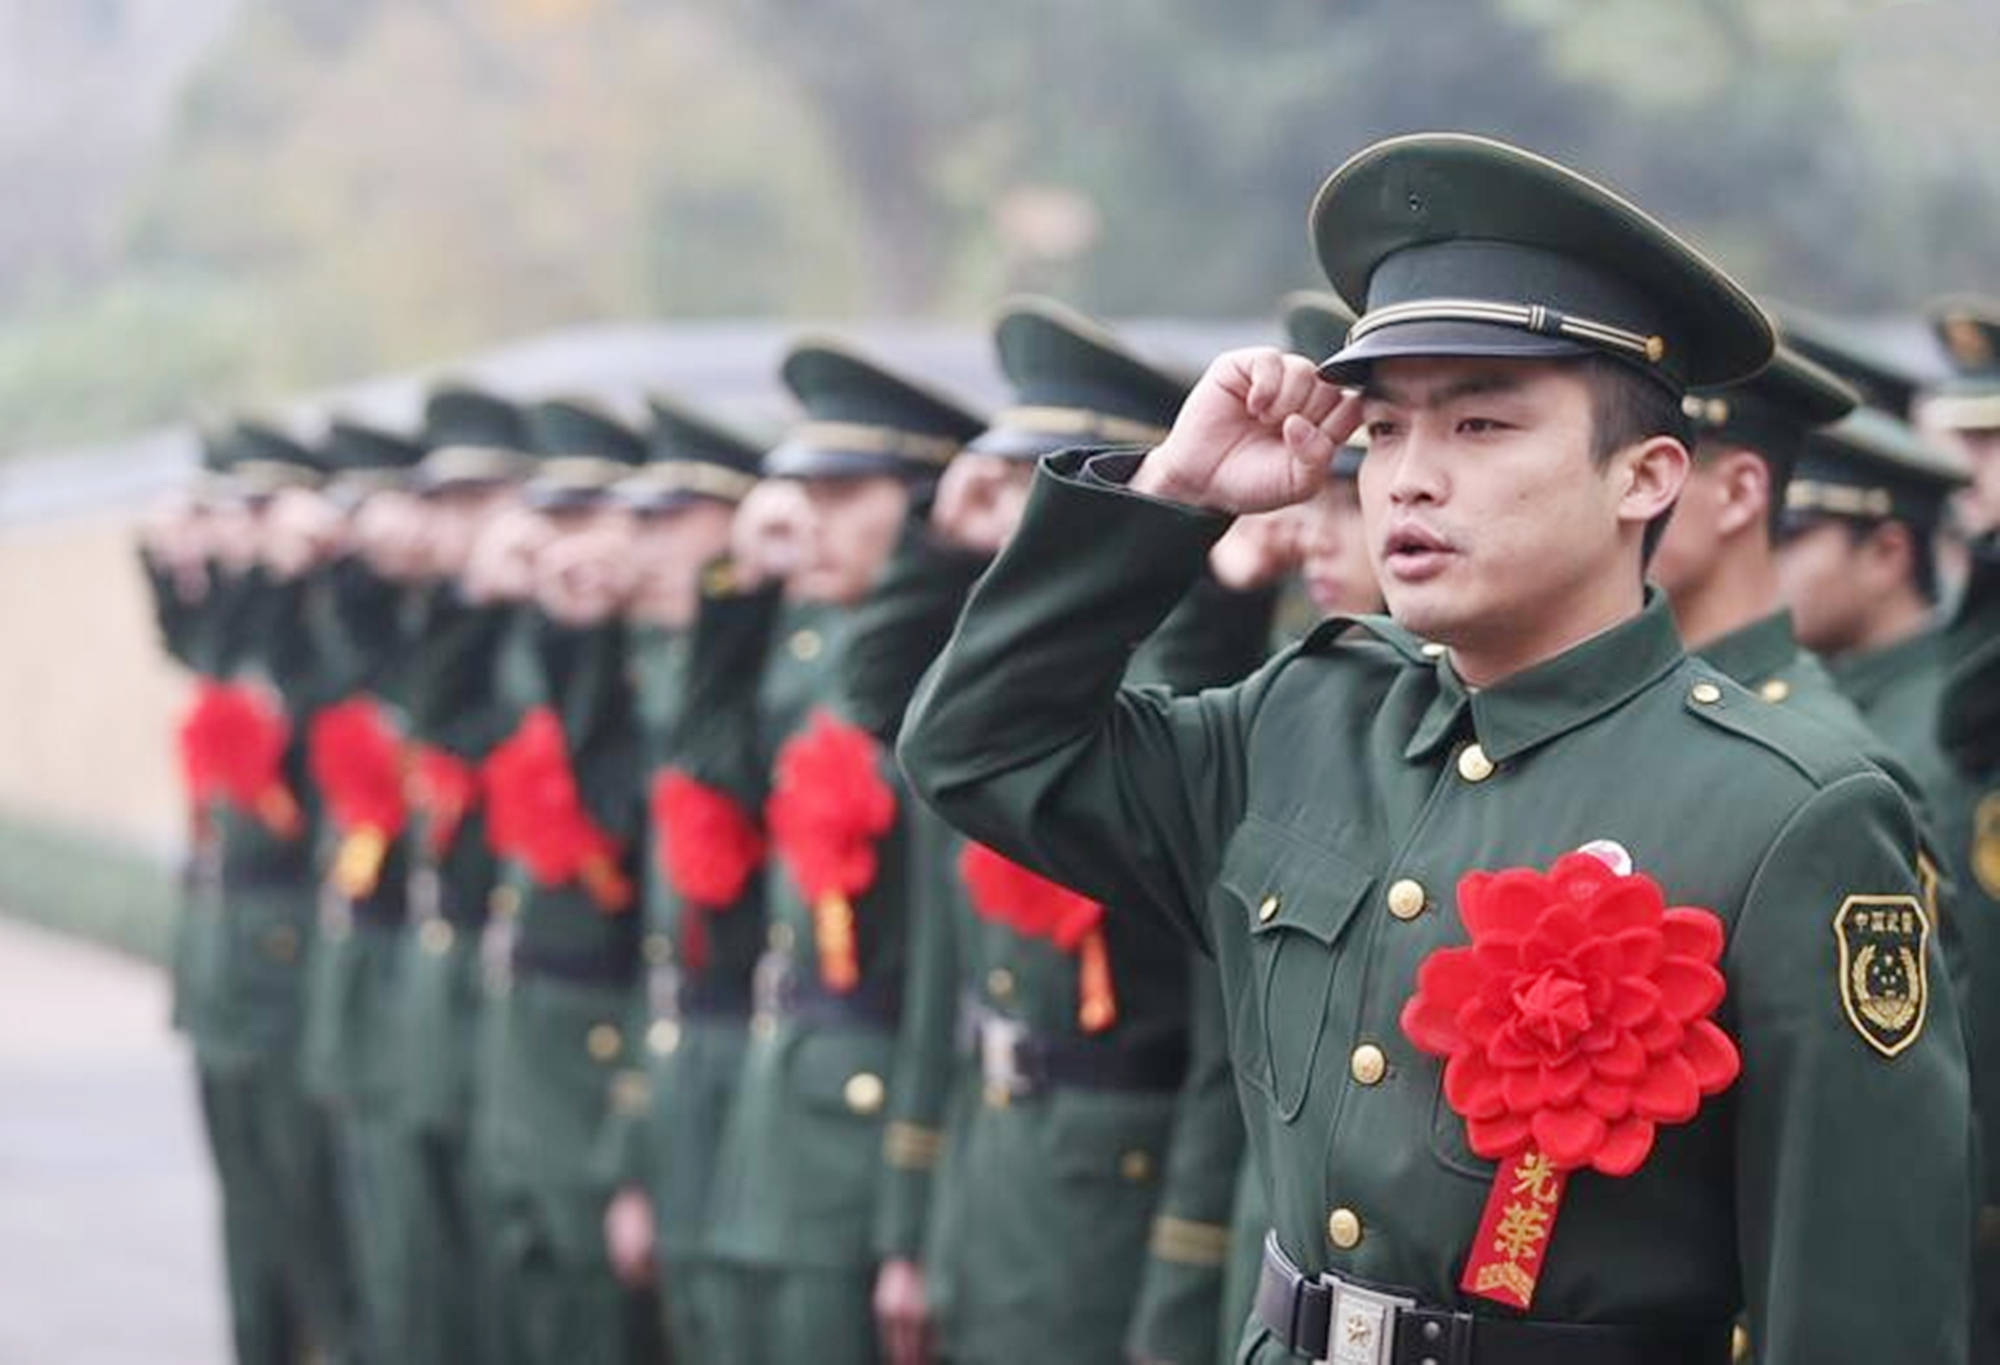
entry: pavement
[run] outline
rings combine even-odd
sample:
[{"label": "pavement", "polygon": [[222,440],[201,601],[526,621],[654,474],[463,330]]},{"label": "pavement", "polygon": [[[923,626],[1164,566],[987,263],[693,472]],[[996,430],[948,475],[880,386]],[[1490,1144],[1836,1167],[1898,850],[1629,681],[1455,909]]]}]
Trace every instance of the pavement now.
[{"label": "pavement", "polygon": [[188,1049],[168,1027],[168,983],[157,968],[0,916],[0,1365],[226,1365],[228,1355],[214,1184],[200,1127]]}]

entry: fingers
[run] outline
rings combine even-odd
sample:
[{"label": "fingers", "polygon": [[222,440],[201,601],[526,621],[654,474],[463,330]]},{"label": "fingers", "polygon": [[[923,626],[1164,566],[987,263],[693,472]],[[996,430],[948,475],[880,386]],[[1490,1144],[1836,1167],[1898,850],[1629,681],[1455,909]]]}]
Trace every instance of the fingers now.
[{"label": "fingers", "polygon": [[1266,420],[1273,415],[1279,397],[1285,385],[1287,376],[1286,356],[1274,349],[1265,349],[1244,354],[1245,367],[1250,383],[1245,396],[1245,409],[1254,419]]},{"label": "fingers", "polygon": [[1323,485],[1328,475],[1337,444],[1321,427],[1295,413],[1285,419],[1282,430],[1285,443],[1295,464],[1298,501],[1310,496]]},{"label": "fingers", "polygon": [[1336,396],[1336,402],[1323,417],[1313,418],[1320,431],[1336,448],[1348,442],[1360,426],[1363,413],[1363,398],[1358,391],[1343,390],[1329,384]]}]

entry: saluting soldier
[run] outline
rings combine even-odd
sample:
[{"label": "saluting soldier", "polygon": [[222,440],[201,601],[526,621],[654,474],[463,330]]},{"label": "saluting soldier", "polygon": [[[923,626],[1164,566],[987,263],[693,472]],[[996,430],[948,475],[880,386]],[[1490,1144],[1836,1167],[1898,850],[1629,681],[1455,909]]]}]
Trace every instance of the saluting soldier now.
[{"label": "saluting soldier", "polygon": [[738,698],[762,669],[769,628],[745,630],[734,569],[728,563],[732,517],[756,483],[762,447],[672,400],[655,398],[647,462],[611,490],[628,517],[626,550],[635,575],[628,611],[648,819],[644,882],[644,969],[631,1036],[644,1042],[619,1082],[608,1155],[620,1187],[606,1213],[605,1234],[613,1264],[630,1284],[657,1285],[675,1361],[727,1360],[729,1346],[716,1335],[709,1207],[722,1136],[747,1047],[753,969],[765,942],[762,909],[764,841],[751,793],[762,790],[754,734],[747,735]]},{"label": "saluting soldier", "polygon": [[[2000,310],[1985,301],[1959,298],[1942,301],[1930,310],[1933,329],[1953,368],[1952,378],[1927,394],[1917,412],[1920,428],[1954,444],[1968,462],[1971,481],[1955,500],[1958,520],[1971,545],[1970,573],[1945,634],[1938,738],[1966,788],[1945,838],[1960,862],[1960,889],[1965,935],[1982,963],[2000,960],[2000,809]],[[1974,1358],[1984,1360],[2000,1354],[2000,992],[1982,987],[1968,1003],[1968,1041],[1981,1126],[1984,1179],[1975,1255]]]},{"label": "saluting soldier", "polygon": [[422,437],[426,452],[413,473],[423,503],[423,568],[431,584],[404,694],[409,742],[409,917],[395,1005],[400,1126],[405,1147],[396,1198],[404,1210],[406,1275],[401,1349],[411,1365],[449,1365],[486,1358],[480,1348],[479,1269],[484,1252],[467,1146],[481,989],[477,948],[499,867],[486,838],[486,807],[478,768],[515,719],[498,694],[501,649],[528,585],[524,579],[510,586],[473,567],[474,546],[514,510],[520,482],[535,466],[523,417],[509,401],[464,384],[448,384],[427,396]]},{"label": "saluting soldier", "polygon": [[928,500],[947,464],[984,423],[961,405],[834,342],[810,340],[793,345],[780,372],[806,416],[764,460],[765,478],[795,483],[810,508],[796,564],[783,589],[823,613],[815,623],[793,625],[772,666],[807,665],[761,684],[772,746],[764,820],[773,865],[765,881],[768,946],[758,966],[751,1035],[716,1174],[712,1211],[725,1358],[760,1365],[800,1359],[874,1363],[878,1357],[870,1300],[875,1262],[872,1236],[885,1099],[902,999],[912,888],[908,869],[910,802],[881,735],[859,725],[843,704],[842,645],[853,612],[881,575],[911,505]]},{"label": "saluting soldier", "polygon": [[196,1049],[203,1111],[220,1186],[235,1353],[240,1362],[291,1362],[310,1350],[341,1361],[356,1356],[355,1307],[335,1190],[336,1172],[325,1115],[304,1091],[299,1066],[305,970],[314,948],[312,839],[315,800],[306,771],[305,726],[323,700],[302,606],[333,519],[315,492],[323,477],[305,447],[265,423],[243,422],[224,437],[221,482],[207,484],[215,550],[198,653],[206,675],[179,736],[194,809],[195,855],[177,966],[176,1018]]},{"label": "saluting soldier", "polygon": [[639,966],[638,874],[640,825],[635,724],[622,609],[625,574],[607,491],[644,458],[645,441],[615,416],[584,400],[547,400],[528,409],[528,424],[541,461],[522,499],[545,523],[549,537],[530,552],[536,612],[527,629],[528,668],[503,669],[502,686],[521,723],[484,760],[488,836],[504,867],[483,942],[489,971],[475,1103],[475,1156],[493,1276],[489,1315],[494,1358],[499,1364],[647,1359],[656,1335],[652,1303],[618,1283],[605,1252],[601,1220],[610,1189],[595,1148],[611,1110],[614,1075],[627,1056],[626,1017]]},{"label": "saluting soldier", "polygon": [[[1184,943],[1148,932],[929,821],[918,827],[921,919],[886,1139],[878,1304],[891,1360],[920,1360],[934,1314],[939,1351],[950,1360],[1109,1360],[1121,1356],[1143,1280],[1190,1271],[1207,1284],[1206,1322],[1213,1323],[1228,1186],[1193,1192],[1150,1242],[1190,1049],[1191,962]],[[1079,439],[1159,439],[1186,395],[1186,381],[1144,361],[1094,322],[1047,300],[1021,299],[1003,308],[995,329],[996,347],[1016,400],[947,470],[934,513],[911,524],[890,579],[866,609],[852,649],[901,668],[874,667],[865,706],[892,730],[918,677],[946,636],[965,592],[1017,520],[1037,457]],[[1209,582],[1134,663],[1134,677],[1192,688],[1241,676],[1262,659],[1269,632],[1272,592],[1233,593]],[[942,1150],[935,1181],[922,1169]]]},{"label": "saluting soldier", "polygon": [[[902,755],[917,787],[965,833],[1117,907],[1151,907],[1219,959],[1242,1094],[1275,1225],[1246,1352],[1252,1360],[1721,1361],[1744,1304],[1772,1363],[1965,1358],[1970,1128],[1959,1021],[1916,870],[1918,824],[1894,783],[1814,726],[1684,655],[1664,600],[1642,586],[1642,561],[1689,468],[1684,392],[1747,378],[1771,358],[1772,326],[1734,282],[1632,205],[1552,162],[1482,138],[1422,134],[1371,146],[1332,175],[1312,212],[1320,259],[1342,298],[1365,305],[1344,349],[1322,365],[1260,349],[1214,361],[1164,443],[1144,452],[1056,456],[905,723]],[[1390,618],[1333,619],[1240,686],[1173,701],[1116,686],[1127,651],[1181,595],[1232,515],[1296,502],[1324,480],[1333,450],[1365,416],[1369,445],[1358,482]],[[1898,1151],[1894,1197],[1881,1183],[1884,1144]]]},{"label": "saluting soldier", "polygon": [[304,607],[327,701],[307,724],[307,763],[320,808],[318,944],[307,981],[300,1068],[309,1094],[328,1111],[335,1139],[343,1213],[360,1305],[365,1354],[371,1360],[401,1360],[407,1267],[402,1252],[405,1235],[397,1165],[402,1149],[396,1107],[398,1066],[407,1044],[395,1010],[407,877],[401,687],[413,642],[407,633],[417,575],[414,495],[405,484],[424,449],[414,441],[354,421],[335,419],[314,456],[328,476],[325,495],[343,521],[340,550],[316,575]]}]

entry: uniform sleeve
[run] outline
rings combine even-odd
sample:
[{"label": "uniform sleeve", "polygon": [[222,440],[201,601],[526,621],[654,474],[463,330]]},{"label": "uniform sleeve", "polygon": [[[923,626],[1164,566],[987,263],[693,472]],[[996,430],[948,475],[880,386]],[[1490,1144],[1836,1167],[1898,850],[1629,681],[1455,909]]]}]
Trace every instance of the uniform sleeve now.
[{"label": "uniform sleeve", "polygon": [[899,544],[881,580],[858,609],[843,646],[841,665],[846,704],[855,722],[888,745],[894,743],[912,693],[927,667],[943,647],[974,583],[990,560],[943,545],[931,535],[926,518],[914,515],[906,523]]},{"label": "uniform sleeve", "polygon": [[1219,1355],[1217,1336],[1234,1194],[1246,1142],[1228,1054],[1228,1037],[1218,970],[1206,957],[1191,962],[1190,1066],[1178,1098],[1165,1172],[1126,1346],[1132,1357],[1173,1363],[1213,1361]]},{"label": "uniform sleeve", "polygon": [[885,1117],[882,1179],[878,1191],[874,1248],[882,1259],[922,1260],[934,1174],[940,1158],[954,1068],[956,1036],[957,945],[949,879],[949,847],[955,842],[950,830],[927,811],[913,807],[912,915],[904,1001]]},{"label": "uniform sleeve", "polygon": [[781,601],[777,588],[738,592],[720,565],[708,574],[690,643],[681,726],[668,745],[674,766],[698,782],[729,794],[745,811],[761,811],[768,786],[768,763],[759,739],[758,688],[769,656]]},{"label": "uniform sleeve", "polygon": [[1242,735],[1262,682],[1177,700],[1159,691],[1120,688],[1135,646],[1151,634],[1204,570],[1207,550],[1227,527],[1227,519],[1135,495],[1082,468],[1083,451],[1045,462],[1017,535],[974,591],[950,643],[919,689],[905,722],[900,756],[918,792],[955,827],[1016,861],[1111,906],[1156,906],[1199,942],[1207,942],[1201,909],[1225,833],[1239,821],[1243,798]]},{"label": "uniform sleeve", "polygon": [[1907,1044],[1900,1041],[1911,1022],[1878,1010],[1872,1040],[1842,981],[1853,980],[1838,925],[1849,908],[1866,904],[1901,913],[1921,904],[1921,891],[1907,851],[1917,846],[1912,816],[1888,779],[1872,772],[1835,781],[1800,809],[1771,848],[1751,885],[1724,962],[1744,1066],[1735,1086],[1739,1234],[1746,1303],[1762,1365],[1834,1365],[1891,1360],[1964,1361],[1973,1190],[1967,1072],[1957,1007],[1933,930],[1921,949],[1924,1009]]},{"label": "uniform sleeve", "polygon": [[1960,771],[1978,780],[2000,771],[2000,532],[1984,537],[1975,550],[1972,569],[1961,603],[1945,633],[1946,678],[1939,719],[1939,740]]},{"label": "uniform sleeve", "polygon": [[141,569],[147,583],[155,620],[162,646],[168,655],[190,669],[199,669],[193,651],[193,638],[198,619],[199,605],[184,601],[178,590],[171,570],[142,548],[138,554]]}]

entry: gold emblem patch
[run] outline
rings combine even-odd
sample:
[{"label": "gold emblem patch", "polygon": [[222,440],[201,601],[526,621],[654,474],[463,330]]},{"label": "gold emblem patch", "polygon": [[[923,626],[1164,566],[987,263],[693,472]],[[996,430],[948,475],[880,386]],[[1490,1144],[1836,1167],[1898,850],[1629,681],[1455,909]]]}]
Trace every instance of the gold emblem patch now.
[{"label": "gold emblem patch", "polygon": [[1915,896],[1848,896],[1836,916],[1834,924],[1840,955],[1840,989],[1845,1013],[1865,1041],[1885,1057],[1893,1058],[1911,1045],[1921,1033],[1927,1009],[1926,951],[1931,922]]},{"label": "gold emblem patch", "polygon": [[1975,878],[1989,897],[2000,900],[2000,791],[1983,796],[1976,806],[1971,854],[1971,863]]}]

